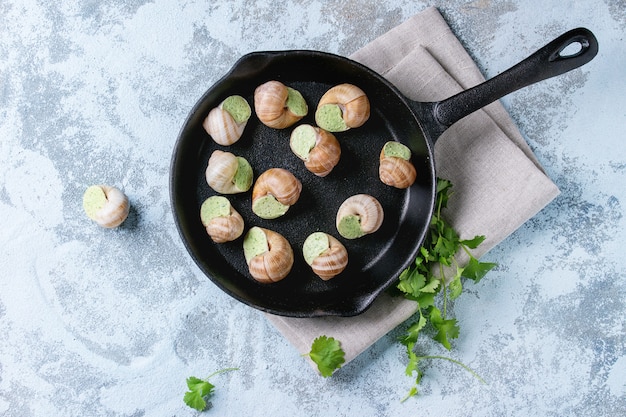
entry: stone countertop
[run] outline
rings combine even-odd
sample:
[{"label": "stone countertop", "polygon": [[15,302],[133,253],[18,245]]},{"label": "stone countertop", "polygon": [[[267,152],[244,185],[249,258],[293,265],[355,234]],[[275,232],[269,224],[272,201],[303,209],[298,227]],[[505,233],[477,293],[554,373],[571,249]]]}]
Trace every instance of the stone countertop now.
[{"label": "stone countertop", "polygon": [[[206,415],[313,416],[603,416],[626,415],[626,261],[623,244],[626,161],[623,130],[626,125],[626,47],[626,4],[622,1],[386,1],[156,1],[49,2],[5,0],[0,3],[0,375],[0,415],[11,417],[50,416],[197,416],[182,400],[187,376],[206,376],[223,367],[240,369],[211,379],[217,388]],[[348,55],[431,4],[439,10],[487,77],[494,76],[568,29],[584,25],[596,33],[601,53],[587,66],[515,93],[502,100],[546,171],[562,192],[553,202],[483,258],[500,264],[478,284],[469,284],[451,309],[462,330],[449,353],[424,337],[418,348],[421,354],[448,355],[470,366],[488,383],[482,384],[461,368],[446,361],[425,361],[419,395],[401,403],[413,380],[405,375],[406,353],[397,340],[405,328],[401,325],[328,379],[321,378],[261,314],[224,294],[199,271],[183,246],[173,221],[168,194],[169,162],[181,123],[197,99],[245,52],[269,49],[317,49]],[[81,197],[87,186],[101,183],[116,185],[128,194],[132,207],[128,220],[116,230],[101,229],[84,216]]]}]

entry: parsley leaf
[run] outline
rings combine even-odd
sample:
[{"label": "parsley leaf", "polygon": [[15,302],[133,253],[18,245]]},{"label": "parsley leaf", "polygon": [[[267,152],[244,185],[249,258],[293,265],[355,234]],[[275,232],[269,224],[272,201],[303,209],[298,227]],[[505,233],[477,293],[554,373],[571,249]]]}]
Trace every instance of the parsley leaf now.
[{"label": "parsley leaf", "polygon": [[210,378],[218,374],[239,369],[237,368],[226,368],[213,373],[209,377],[202,379],[192,376],[186,379],[187,386],[189,390],[184,395],[184,401],[186,405],[199,411],[205,410],[207,406],[207,401],[213,393],[215,387],[216,386],[209,382]]},{"label": "parsley leaf", "polygon": [[323,377],[328,377],[332,375],[335,370],[340,368],[343,363],[345,363],[345,354],[340,345],[340,342],[332,337],[328,337],[323,335],[315,339],[312,344],[310,352],[304,356],[309,356],[313,362],[317,364],[318,369]]},{"label": "parsley leaf", "polygon": [[476,282],[480,281],[490,270],[497,266],[497,263],[481,262],[474,258],[475,257],[470,257],[470,261],[463,271],[463,277],[465,277],[473,280]]},{"label": "parsley leaf", "polygon": [[441,312],[438,308],[434,307],[431,310],[429,318],[431,323],[438,332],[434,337],[434,339],[442,344],[446,349],[451,350],[451,345],[449,339],[458,337],[460,330],[456,319],[446,319],[441,316]]},{"label": "parsley leaf", "polygon": [[479,235],[481,236],[476,236],[472,239],[468,240],[461,240],[459,243],[465,246],[470,249],[475,249],[487,238],[483,235]]}]

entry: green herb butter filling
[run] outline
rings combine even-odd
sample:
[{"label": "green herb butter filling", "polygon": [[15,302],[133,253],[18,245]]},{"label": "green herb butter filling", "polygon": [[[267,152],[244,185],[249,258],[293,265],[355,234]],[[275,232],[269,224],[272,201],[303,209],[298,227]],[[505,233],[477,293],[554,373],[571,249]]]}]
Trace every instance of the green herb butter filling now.
[{"label": "green herb butter filling", "polygon": [[289,87],[287,87],[288,93],[286,104],[287,108],[293,113],[298,116],[304,117],[308,112],[308,107],[304,98],[299,91]]},{"label": "green herb butter filling", "polygon": [[348,215],[341,218],[337,226],[338,231],[344,238],[349,239],[355,239],[364,236],[364,234],[361,228],[360,217],[356,215]]},{"label": "green herb butter filling", "polygon": [[303,244],[303,255],[305,260],[307,264],[311,265],[315,259],[329,249],[330,245],[328,237],[325,232],[314,232],[306,238]]},{"label": "green herb butter filling", "polygon": [[315,119],[318,126],[330,132],[340,132],[348,130],[350,128],[344,122],[341,108],[335,104],[325,104],[318,108],[315,115]]},{"label": "green herb butter filling", "polygon": [[383,150],[383,154],[387,157],[397,157],[406,160],[410,160],[411,152],[409,148],[402,143],[393,141],[389,141],[384,145]]},{"label": "green herb butter filling", "polygon": [[248,161],[242,157],[237,157],[238,166],[237,170],[233,179],[235,186],[240,190],[245,192],[251,187],[253,180],[253,173],[252,168]]},{"label": "green herb butter filling", "polygon": [[281,203],[272,195],[265,195],[267,196],[260,197],[253,202],[252,209],[255,214],[264,219],[274,219],[279,217],[285,214],[290,207]]},{"label": "green herb butter filling", "polygon": [[100,186],[94,185],[89,187],[88,187],[83,196],[83,207],[88,217],[93,219],[98,211],[106,204],[107,200],[106,194]]},{"label": "green herb butter filling", "polygon": [[263,254],[269,251],[269,247],[268,243],[267,238],[264,231],[260,228],[255,226],[256,227],[252,227],[244,237],[243,242],[244,256],[248,264],[255,257]]},{"label": "green herb butter filling", "polygon": [[230,203],[226,197],[220,196],[212,196],[205,200],[201,206],[200,213],[201,221],[205,226],[213,219],[219,217],[225,217],[230,215],[231,211],[231,207]]},{"label": "green herb butter filling", "polygon": [[308,158],[310,152],[316,144],[316,133],[314,127],[304,124],[306,125],[301,125],[295,128],[292,133],[290,139],[290,146],[294,153],[300,158],[304,160]]},{"label": "green herb butter filling", "polygon": [[251,108],[247,101],[243,97],[236,95],[227,97],[221,104],[222,109],[229,113],[233,118],[237,124],[241,124],[248,121],[251,115]]}]

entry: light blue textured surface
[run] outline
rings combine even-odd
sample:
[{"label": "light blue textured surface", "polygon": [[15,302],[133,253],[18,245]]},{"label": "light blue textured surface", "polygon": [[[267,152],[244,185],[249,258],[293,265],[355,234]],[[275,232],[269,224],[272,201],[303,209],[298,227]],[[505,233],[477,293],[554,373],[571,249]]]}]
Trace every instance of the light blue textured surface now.
[{"label": "light blue textured surface", "polygon": [[[0,415],[11,417],[52,416],[188,416],[197,414],[182,403],[186,376],[205,376],[220,368],[236,366],[241,370],[215,377],[217,391],[207,415],[232,416],[587,416],[606,417],[626,414],[626,257],[623,243],[626,166],[626,3],[622,0],[588,1],[385,1],[165,1],[120,0],[71,2],[0,0]],[[173,223],[168,196],[168,172],[172,148],[182,122],[198,97],[230,68],[239,56],[253,50],[303,48],[349,54],[431,4],[437,7],[488,78],[502,71],[564,31],[582,25],[592,30],[600,41],[600,55],[582,69],[515,93],[502,100],[548,173],[561,189],[561,196],[485,257],[500,266],[477,285],[469,285],[452,308],[462,328],[450,354],[470,366],[488,382],[484,386],[462,369],[444,361],[428,363],[419,397],[400,403],[412,380],[404,375],[405,350],[396,340],[403,328],[396,329],[328,380],[318,377],[262,315],[226,296],[201,274],[184,249]],[[111,231],[98,228],[85,217],[80,201],[85,187],[99,183],[118,185],[128,194],[133,207],[124,227]],[[448,354],[424,338],[419,351],[425,354]]]}]

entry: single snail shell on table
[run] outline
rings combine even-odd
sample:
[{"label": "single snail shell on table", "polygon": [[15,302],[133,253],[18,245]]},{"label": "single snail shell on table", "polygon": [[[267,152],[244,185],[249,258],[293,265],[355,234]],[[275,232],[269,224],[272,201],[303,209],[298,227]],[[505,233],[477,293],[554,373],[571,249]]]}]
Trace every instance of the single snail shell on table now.
[{"label": "single snail shell on table", "polygon": [[233,194],[247,191],[251,187],[253,179],[253,172],[251,167],[247,160],[242,157],[236,156],[232,153],[219,150],[215,150],[209,159],[205,175],[208,185],[213,189],[219,193],[226,194]]},{"label": "single snail shell on table", "polygon": [[292,125],[304,117],[308,112],[308,107],[304,98],[298,91],[278,81],[269,81],[255,88],[254,97],[254,105],[257,116],[262,123],[269,127],[277,129],[282,129]]},{"label": "single snail shell on table", "polygon": [[294,129],[290,137],[290,146],[295,155],[304,161],[306,168],[311,172],[320,177],[326,177],[338,163],[340,159],[341,149],[339,142],[333,134],[325,130],[306,124],[302,124]]},{"label": "single snail shell on table", "polygon": [[349,84],[341,84],[331,88],[323,95],[318,104],[315,116],[316,124],[326,130],[332,132],[339,132],[362,126],[369,119],[370,113],[370,102],[365,92],[355,85]]},{"label": "single snail shell on table", "polygon": [[355,239],[374,232],[378,230],[382,224],[384,216],[383,208],[377,199],[370,195],[366,194],[358,194],[350,197],[343,202],[338,210],[336,218],[336,227],[341,236],[347,239]]},{"label": "single snail shell on table", "polygon": [[205,227],[208,234],[215,243],[222,243],[232,241],[238,238],[243,234],[244,228],[244,221],[242,217],[232,206],[227,198],[222,196],[213,196],[206,199],[201,206],[200,212],[201,222]]},{"label": "single snail shell on table", "polygon": [[291,270],[294,260],[294,255],[290,243],[280,234],[271,230],[255,226],[251,228],[245,236],[243,242],[244,254],[250,273],[254,279],[262,283],[271,283],[279,281],[285,278]]},{"label": "single snail shell on table", "polygon": [[251,115],[251,110],[250,106],[244,98],[237,95],[227,97],[217,108],[213,108],[203,122],[203,127],[216,143],[225,146],[231,145],[239,140]]},{"label": "single snail shell on table", "polygon": [[348,253],[345,247],[341,242],[331,235],[323,232],[314,232],[305,239],[303,246],[303,255],[305,260],[311,267],[314,273],[323,280],[328,280],[340,274],[346,267],[348,263]]},{"label": "single snail shell on table", "polygon": [[302,188],[302,184],[292,173],[285,169],[281,168],[270,168],[259,176],[253,188],[252,195],[252,209],[255,214],[264,219],[273,219],[284,215],[290,207],[296,203],[300,196]]},{"label": "single snail shell on table", "polygon": [[122,224],[126,219],[129,213],[130,207],[128,198],[122,191],[115,187],[104,185],[94,185],[87,188],[83,196],[83,206],[87,216],[101,226],[107,228],[114,228]]},{"label": "single snail shell on table", "polygon": [[381,151],[379,159],[379,176],[382,182],[390,186],[401,189],[409,188],[415,182],[417,173],[415,167],[410,161],[411,155],[410,149],[406,146],[398,142],[390,141],[385,144]]}]

